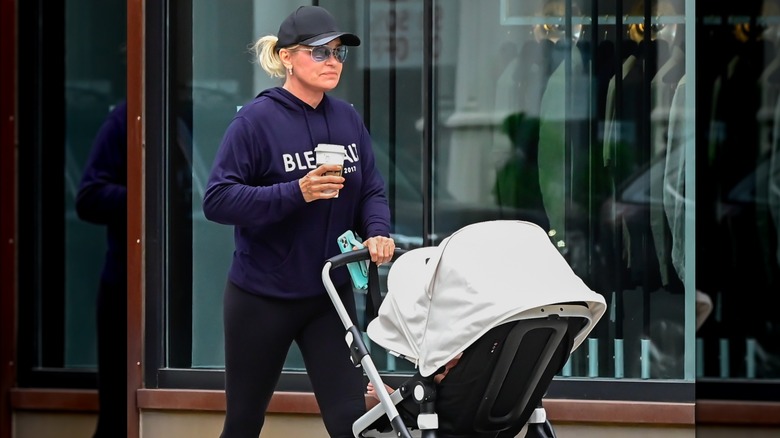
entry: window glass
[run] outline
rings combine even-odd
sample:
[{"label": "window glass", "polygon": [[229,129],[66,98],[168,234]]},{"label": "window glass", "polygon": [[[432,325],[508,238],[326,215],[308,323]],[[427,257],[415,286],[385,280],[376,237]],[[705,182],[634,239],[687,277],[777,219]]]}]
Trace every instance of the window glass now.
[{"label": "window glass", "polygon": [[[398,245],[407,248],[437,243],[465,224],[499,218],[528,220],[544,226],[583,281],[606,298],[610,310],[559,376],[712,382],[776,379],[780,371],[775,291],[780,290],[778,116],[777,62],[779,1],[693,4],[693,0],[621,0],[609,2],[552,0],[328,1],[318,2],[334,12],[342,26],[359,34],[364,44],[351,50],[337,95],[353,103],[371,131],[380,168],[386,179]],[[95,297],[106,248],[104,228],[79,220],[74,209],[76,191],[95,133],[110,109],[125,97],[125,4],[80,0],[65,3],[56,26],[47,18],[45,41],[61,40],[63,58],[21,56],[20,69],[38,73],[20,78],[20,90],[46,90],[33,117],[31,99],[20,102],[20,142],[37,146],[20,150],[20,288],[32,291],[20,297],[20,364],[23,385],[29,370],[95,367]],[[166,284],[164,367],[220,369],[224,365],[221,316],[222,292],[232,250],[232,229],[206,221],[200,209],[206,178],[224,129],[237,108],[265,88],[278,84],[253,64],[247,47],[260,36],[276,32],[281,19],[299,3],[232,0],[218,3],[196,0],[176,3],[170,69],[173,104],[165,156],[164,204],[150,198],[148,208],[163,218],[167,233],[159,268]],[[375,358],[382,371],[408,373],[412,365],[388,355]],[[29,24],[42,11],[20,6],[20,20]],[[294,348],[285,368],[302,371],[302,361]],[[424,22],[424,6],[432,5],[431,23]],[[424,133],[430,135],[433,151],[427,155]],[[424,107],[430,100],[433,118],[425,118]],[[431,37],[430,57],[426,59],[426,37]]]},{"label": "window glass", "polygon": [[[765,292],[778,289],[777,210],[772,185],[777,179],[772,153],[776,148],[776,91],[773,85],[776,1],[766,0],[761,11],[734,9],[727,18],[716,5],[697,11],[685,0],[595,2],[587,0],[395,1],[333,1],[318,2],[333,12],[343,28],[357,31],[364,43],[350,51],[341,83],[332,93],[351,102],[362,115],[372,135],[380,169],[386,179],[397,243],[406,248],[435,244],[466,224],[495,219],[524,219],[541,225],[578,275],[608,302],[609,311],[560,373],[559,377],[691,381],[696,377],[768,377],[777,374],[777,353],[766,340],[776,335],[776,318],[762,312],[738,330],[725,329],[750,313],[740,295],[746,274]],[[191,265],[183,270],[192,289],[191,367],[222,368],[221,296],[232,250],[232,228],[205,221],[201,209],[205,181],[225,127],[237,109],[263,89],[278,84],[252,62],[247,46],[261,36],[276,33],[280,21],[299,3],[235,1],[225,4],[194,0],[190,26],[179,35],[177,135],[191,163],[191,188],[186,208],[191,214]],[[754,95],[749,112],[731,112],[727,99]],[[377,362],[383,371],[409,371],[408,365],[381,358]],[[712,37],[722,38],[724,50],[698,47],[696,41]],[[285,366],[301,371],[302,362],[294,348]],[[425,22],[425,5],[431,5],[432,20]],[[703,31],[691,28],[699,16]],[[703,96],[693,94],[697,81]],[[424,117],[429,102],[432,118]],[[425,133],[433,148],[428,154]],[[756,94],[756,80],[764,87]]]},{"label": "window glass", "polygon": [[[333,93],[352,102],[363,115],[371,133],[393,210],[395,237],[405,247],[434,244],[466,224],[493,219],[523,219],[542,225],[587,285],[605,296],[611,310],[562,372],[562,376],[676,379],[691,379],[693,351],[686,348],[686,312],[693,302],[693,289],[687,288],[684,267],[686,213],[684,198],[664,198],[663,185],[685,194],[684,159],[691,146],[683,140],[693,126],[685,105],[685,11],[682,1],[612,3],[595,5],[590,2],[496,0],[485,2],[433,1],[431,83],[424,84],[424,2],[320,2],[337,16],[342,27],[356,30],[365,43],[350,52],[341,83]],[[192,152],[192,367],[222,367],[221,298],[232,249],[232,228],[207,222],[200,211],[204,185],[221,136],[234,111],[261,90],[277,84],[252,63],[246,47],[262,35],[276,33],[279,23],[297,4],[281,1],[259,7],[255,2],[232,2],[230,8],[199,0],[193,1],[192,74],[185,86],[191,107],[190,135]],[[432,96],[433,120],[423,119],[424,90]],[[423,131],[433,134],[433,154],[425,163]],[[301,370],[301,360],[293,350],[286,366]],[[423,212],[432,213],[431,229],[424,229]],[[432,168],[430,181],[423,181],[423,165]],[[424,193],[430,187],[433,197],[426,205]]]},{"label": "window glass", "polygon": [[[225,129],[236,110],[263,89],[281,84],[280,80],[270,78],[253,61],[247,49],[258,37],[277,33],[279,24],[300,3],[281,1],[269,4],[254,2],[234,2],[232,8],[196,0],[193,4],[193,29],[216,29],[208,32],[193,32],[192,51],[204,55],[193,57],[191,81],[185,89],[192,102],[181,102],[180,113],[185,114],[187,105],[191,105],[192,123],[191,132],[193,172],[192,204],[192,245],[193,331],[192,366],[208,368],[224,366],[221,313],[224,284],[233,249],[232,228],[207,221],[203,216],[201,203],[210,166]],[[378,164],[386,180],[390,200],[400,245],[421,245],[423,235],[420,169],[421,123],[422,5],[415,2],[360,2],[334,1],[318,3],[334,14],[342,28],[355,31],[363,39],[360,47],[351,48],[339,86],[331,93],[352,103],[361,114],[372,135]],[[285,367],[291,370],[303,370],[303,362],[294,345]],[[359,293],[356,298],[361,307],[365,301]],[[214,34],[221,35],[217,44]]]},{"label": "window glass", "polygon": [[777,379],[780,375],[780,319],[772,309],[777,308],[780,285],[780,253],[778,244],[780,209],[780,161],[777,157],[780,120],[778,58],[777,51],[780,47],[780,2],[773,0],[738,2],[722,8],[709,4],[697,4],[701,24],[697,40],[710,42],[697,47],[697,67],[701,73],[697,83],[698,138],[696,162],[698,204],[696,230],[697,289],[712,302],[712,312],[699,331],[697,346],[697,376],[703,380],[722,379]]},{"label": "window glass", "polygon": [[[649,379],[692,379],[692,351],[686,349],[686,298],[693,294],[686,291],[683,257],[684,234],[673,234],[668,219],[684,224],[684,204],[664,203],[663,184],[685,184],[666,163],[685,150],[684,136],[693,120],[685,116],[685,93],[675,94],[685,67],[683,2],[661,1],[645,8],[643,2],[610,3],[508,0],[482,3],[439,1],[436,10],[457,21],[456,32],[442,35],[445,58],[436,61],[436,105],[434,234],[444,237],[465,224],[488,219],[526,219],[545,227],[578,276],[608,301],[610,311],[563,369],[562,376]],[[678,132],[669,132],[669,123],[677,123]]]},{"label": "window glass", "polygon": [[[97,359],[97,296],[107,248],[106,227],[81,219],[76,211],[76,199],[80,183],[98,131],[112,107],[124,99],[126,86],[125,41],[126,3],[75,0],[61,3],[20,3],[17,16],[19,40],[25,42],[18,58],[18,134],[20,147],[15,150],[18,155],[16,206],[7,215],[17,214],[18,244],[18,379],[20,386],[65,387],[86,388],[95,386]],[[121,212],[117,217],[123,222],[125,215]],[[2,293],[15,293],[10,289]]]},{"label": "window glass", "polygon": [[183,95],[190,101],[179,101],[186,108],[181,113],[191,115],[191,122],[185,124],[185,129],[190,129],[193,173],[191,207],[192,219],[192,367],[224,367],[222,320],[222,295],[229,266],[232,259],[233,239],[232,227],[217,224],[205,219],[202,209],[202,201],[211,165],[224,132],[236,111],[264,88],[274,85],[271,79],[261,76],[259,66],[253,63],[248,47],[263,33],[277,33],[272,24],[281,22],[293,3],[273,2],[258,7],[260,3],[249,1],[231,1],[229,7],[215,2],[196,0],[192,2],[192,53],[201,56],[193,56],[191,62],[191,77],[182,77]]},{"label": "window glass", "polygon": [[65,164],[64,169],[65,187],[65,252],[64,256],[65,282],[65,363],[65,367],[94,367],[96,363],[96,297],[106,250],[106,227],[80,219],[75,212],[75,199],[93,142],[101,125],[115,105],[125,99],[126,80],[125,45],[126,11],[124,2],[109,2],[77,0],[65,3],[65,78],[64,82],[65,108]]}]

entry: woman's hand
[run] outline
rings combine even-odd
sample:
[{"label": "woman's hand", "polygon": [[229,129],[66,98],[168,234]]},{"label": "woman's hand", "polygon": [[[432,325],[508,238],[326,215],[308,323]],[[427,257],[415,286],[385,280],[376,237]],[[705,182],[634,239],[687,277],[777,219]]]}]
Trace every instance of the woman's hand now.
[{"label": "woman's hand", "polygon": [[340,189],[342,189],[345,179],[341,176],[342,166],[334,164],[324,164],[308,172],[304,177],[299,179],[299,187],[304,198],[307,203],[321,199],[329,199],[337,197]]},{"label": "woman's hand", "polygon": [[395,248],[394,240],[392,238],[381,236],[376,236],[367,239],[362,243],[368,249],[371,256],[371,260],[379,266],[384,263],[390,262],[394,254]]}]

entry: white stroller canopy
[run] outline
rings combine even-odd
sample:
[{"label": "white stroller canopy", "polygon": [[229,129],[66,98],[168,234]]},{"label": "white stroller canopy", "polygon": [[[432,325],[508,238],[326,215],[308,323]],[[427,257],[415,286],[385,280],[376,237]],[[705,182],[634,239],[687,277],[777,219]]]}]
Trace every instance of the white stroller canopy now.
[{"label": "white stroller canopy", "polygon": [[575,274],[541,227],[526,221],[498,220],[471,224],[457,231],[437,246],[414,249],[400,256],[391,267],[388,276],[388,292],[380,307],[378,316],[368,326],[367,333],[372,340],[387,350],[403,355],[419,367],[421,375],[429,376],[492,328],[504,322],[522,318],[523,312],[556,303],[585,302],[591,313],[590,321],[575,338],[572,351],[582,342],[607,309],[604,297],[590,290]]}]

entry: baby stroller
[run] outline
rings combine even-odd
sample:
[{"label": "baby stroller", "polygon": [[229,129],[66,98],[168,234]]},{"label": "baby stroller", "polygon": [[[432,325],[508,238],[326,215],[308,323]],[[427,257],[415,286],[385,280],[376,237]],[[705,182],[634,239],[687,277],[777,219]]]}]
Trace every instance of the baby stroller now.
[{"label": "baby stroller", "polygon": [[[327,260],[322,272],[323,282],[345,326],[353,362],[362,367],[377,393],[380,402],[353,424],[354,437],[395,436],[433,438],[508,438],[516,436],[527,425],[526,437],[556,437],[542,406],[542,398],[555,374],[560,371],[573,351],[582,343],[606,310],[605,298],[591,290],[577,277],[541,227],[529,222],[499,219],[464,226],[436,246],[397,252],[387,276],[387,292],[378,308],[378,314],[367,326],[367,336],[392,355],[413,362],[417,372],[390,394],[386,389],[360,331],[350,319],[330,278],[330,270],[348,263],[368,259],[367,249],[345,253]],[[459,361],[439,384],[435,383],[435,375],[443,371],[446,364],[459,356]]]}]

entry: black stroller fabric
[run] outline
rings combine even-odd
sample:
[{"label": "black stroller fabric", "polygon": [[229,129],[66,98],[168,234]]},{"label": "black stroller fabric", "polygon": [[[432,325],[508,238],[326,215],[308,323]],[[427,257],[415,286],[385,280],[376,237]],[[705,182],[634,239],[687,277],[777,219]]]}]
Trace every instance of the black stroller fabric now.
[{"label": "black stroller fabric", "polygon": [[[575,318],[563,319],[549,317],[538,320],[523,320],[506,323],[492,329],[466,350],[458,363],[436,387],[436,410],[439,420],[439,428],[436,436],[440,438],[512,438],[519,433],[541,401],[553,377],[562,369],[569,357],[574,335],[584,326],[584,319]],[[409,396],[396,406],[405,424],[411,429],[416,429],[419,405]],[[381,432],[393,431],[386,417],[382,417],[373,424],[371,428]],[[422,377],[418,375],[407,382],[412,382]]]},{"label": "black stroller fabric", "polygon": [[[545,320],[538,321],[520,321],[504,324],[493,329],[467,350],[462,359],[439,385],[437,393],[437,412],[439,416],[439,430],[454,436],[474,436],[474,431],[485,433],[487,437],[493,437],[498,432],[508,430],[513,437],[527,422],[534,409],[538,407],[553,377],[567,361],[573,338],[568,335],[569,320]],[[578,331],[582,324],[572,321]],[[513,336],[522,338],[513,340]]]}]

